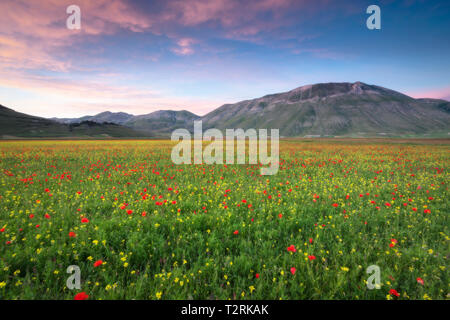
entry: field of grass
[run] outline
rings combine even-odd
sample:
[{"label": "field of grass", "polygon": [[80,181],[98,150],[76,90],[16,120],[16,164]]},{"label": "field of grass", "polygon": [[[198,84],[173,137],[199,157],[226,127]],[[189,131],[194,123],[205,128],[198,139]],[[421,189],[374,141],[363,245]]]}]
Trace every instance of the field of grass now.
[{"label": "field of grass", "polygon": [[[450,150],[449,144],[415,144],[368,141],[305,141],[287,140],[280,144],[280,170],[275,176],[260,176],[258,165],[174,165],[170,158],[172,143],[168,141],[18,141],[0,142],[0,299],[72,299],[83,291],[91,299],[449,299],[448,259],[449,255],[449,194],[448,190]],[[81,270],[81,289],[68,290],[66,268],[77,264]],[[368,290],[366,283],[369,276],[365,270],[372,265],[380,266],[381,282],[379,289]]]}]

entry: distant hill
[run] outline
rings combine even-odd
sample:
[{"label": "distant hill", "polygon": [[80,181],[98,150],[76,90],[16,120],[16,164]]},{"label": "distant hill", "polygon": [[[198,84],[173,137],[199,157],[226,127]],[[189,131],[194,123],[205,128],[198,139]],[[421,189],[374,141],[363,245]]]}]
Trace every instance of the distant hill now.
[{"label": "distant hill", "polygon": [[354,83],[325,83],[305,86],[283,93],[267,95],[258,99],[248,100],[232,104],[226,104],[202,117],[204,129],[213,127],[218,129],[233,128],[279,128],[281,136],[360,136],[437,135],[447,135],[450,130],[450,105],[448,101],[432,99],[414,99],[398,92],[381,87],[360,82]]},{"label": "distant hill", "polygon": [[200,119],[200,117],[186,110],[179,111],[167,110],[161,110],[146,114],[136,116],[122,112],[113,113],[111,112],[103,112],[93,116],[85,116],[78,118],[52,118],[50,119],[60,123],[71,124],[80,123],[84,121],[90,121],[98,123],[103,123],[108,122],[123,125],[128,127],[134,129],[148,133],[163,135],[169,135],[174,130],[178,128],[192,128],[194,120]]},{"label": "distant hill", "polygon": [[134,117],[133,115],[127,113],[121,112],[114,113],[112,112],[106,111],[93,116],[84,116],[80,118],[52,118],[50,119],[60,123],[64,123],[68,124],[73,123],[79,123],[85,121],[89,121],[99,123],[103,123],[107,122],[111,123],[122,124]]},{"label": "distant hill", "polygon": [[4,106],[0,105],[0,136],[3,138],[29,138],[33,137],[48,138],[54,138],[75,137],[80,138],[84,137],[103,138],[112,137],[116,138],[125,137],[141,137],[150,136],[150,134],[134,130],[130,128],[113,123],[99,123],[91,121],[83,121],[79,123],[67,124],[61,123],[48,119],[32,116],[17,112]]},{"label": "distant hill", "polygon": [[242,101],[234,104],[226,104],[202,117],[196,115],[188,111],[159,110],[148,114],[137,116],[122,112],[103,112],[93,116],[86,116],[79,118],[58,118],[46,119],[19,113],[4,107],[0,107],[0,135],[39,137],[55,136],[81,136],[144,137],[148,136],[169,137],[172,131],[178,128],[185,128],[192,131],[194,120],[203,120],[203,130],[210,128],[226,129],[271,128],[279,129],[282,137],[328,137],[332,136],[365,137],[384,136],[449,137],[450,127],[450,102],[443,100],[426,98],[416,99],[395,91],[375,85],[370,85],[360,82],[354,83],[325,83],[303,86],[287,92],[267,95],[260,98]]},{"label": "distant hill", "polygon": [[160,110],[144,115],[135,116],[123,124],[135,129],[142,130],[149,130],[152,132],[157,132],[170,134],[173,130],[179,128],[185,128],[189,129],[193,128],[193,122],[202,118],[188,111],[182,110],[184,111]]}]

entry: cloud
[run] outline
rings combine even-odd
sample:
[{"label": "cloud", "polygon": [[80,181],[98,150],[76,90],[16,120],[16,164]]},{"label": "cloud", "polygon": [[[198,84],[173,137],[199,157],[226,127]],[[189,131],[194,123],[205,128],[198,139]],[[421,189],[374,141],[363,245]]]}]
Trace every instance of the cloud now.
[{"label": "cloud", "polygon": [[179,55],[190,55],[194,53],[194,49],[192,47],[193,44],[198,42],[197,40],[190,38],[181,38],[183,39],[179,39],[177,42],[178,47],[172,49],[173,52]]},{"label": "cloud", "polygon": [[168,2],[166,9],[169,14],[167,16],[170,22],[187,27],[206,26],[215,30],[217,34],[221,32],[224,38],[242,40],[250,40],[259,34],[271,32],[285,26],[291,25],[299,22],[300,16],[290,14],[301,9],[305,12],[311,12],[320,8],[329,1],[323,0],[318,0],[313,3],[303,0],[260,0],[256,1],[238,0],[211,0],[207,1],[199,0],[176,0]]},{"label": "cloud", "polygon": [[48,70],[67,72],[73,65],[57,55],[69,50],[86,36],[95,36],[109,34],[113,34],[122,28],[134,32],[142,32],[150,28],[152,23],[146,15],[122,0],[98,0],[94,1],[82,0],[77,0],[77,4],[81,9],[81,18],[82,22],[80,30],[69,30],[65,27],[68,16],[66,9],[71,3],[66,1],[54,0],[26,1],[22,0],[1,0],[0,5],[0,12],[2,12],[2,19],[0,19],[0,67],[19,67],[25,69],[36,69],[40,68]]},{"label": "cloud", "polygon": [[176,44],[170,50],[178,55],[190,55],[195,53],[194,44],[202,41],[186,33],[198,35],[192,28],[199,28],[203,30],[213,29],[215,37],[248,41],[259,41],[270,32],[275,32],[278,28],[298,22],[298,15],[289,15],[289,13],[300,8],[307,13],[327,4],[327,0],[318,0],[313,5],[305,0],[263,0],[255,1],[233,0],[174,0],[170,1],[156,0],[146,4],[137,1],[125,0],[78,0],[74,3],[81,8],[81,30],[67,30],[66,25],[67,14],[66,9],[74,1],[62,0],[42,0],[38,1],[18,0],[1,0],[0,5],[2,16],[0,23],[0,67],[6,68],[39,69],[67,72],[77,67],[76,61],[68,61],[66,53],[87,40],[96,37],[115,34],[124,30],[135,33],[150,33],[166,37]]},{"label": "cloud", "polygon": [[132,87],[114,84],[110,77],[116,76],[113,74],[98,75],[96,80],[87,80],[79,81],[68,78],[45,76],[29,74],[25,74],[19,71],[3,70],[0,73],[0,86],[25,90],[37,93],[43,93],[56,96],[65,97],[82,98],[86,100],[90,99],[95,100],[107,99],[112,100],[118,100],[135,99],[153,97],[159,94],[158,92],[145,89],[137,89]]},{"label": "cloud", "polygon": [[[19,0],[3,0],[0,4],[0,9],[2,13],[2,18],[0,22],[0,29],[2,33],[25,35],[38,38],[59,40],[69,38],[73,35],[74,31],[66,29],[66,20],[68,16],[65,9],[74,1],[46,0],[35,1]],[[152,23],[149,17],[126,1],[122,0],[98,0],[94,1],[86,0],[77,0],[76,3],[81,9],[82,21],[82,27],[78,33],[86,35],[113,34],[119,28],[129,29],[134,32],[142,32],[151,27]]]},{"label": "cloud", "polygon": [[244,33],[254,33],[260,31],[257,28],[251,27],[260,14],[264,13],[271,12],[273,16],[277,16],[287,11],[306,3],[306,1],[282,0],[264,0],[254,1],[232,0],[222,1],[224,0],[212,0],[208,1],[196,0],[189,1],[181,0],[176,0],[169,3],[169,8],[183,25],[190,26],[198,25],[209,22],[217,22],[224,27],[228,28],[232,28],[246,25],[247,29]]}]

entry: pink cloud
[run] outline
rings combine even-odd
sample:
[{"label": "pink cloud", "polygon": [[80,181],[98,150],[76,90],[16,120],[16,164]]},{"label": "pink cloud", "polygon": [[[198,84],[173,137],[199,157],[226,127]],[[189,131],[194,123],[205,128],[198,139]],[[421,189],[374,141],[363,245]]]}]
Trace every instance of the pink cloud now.
[{"label": "pink cloud", "polygon": [[43,93],[56,96],[79,98],[97,100],[109,100],[132,99],[147,98],[157,96],[159,92],[148,90],[142,90],[122,85],[117,85],[111,80],[117,75],[113,74],[99,74],[95,80],[74,81],[68,78],[59,78],[47,76],[42,76],[26,74],[16,70],[0,70],[0,86],[20,89],[38,93]]},{"label": "pink cloud", "polygon": [[[223,29],[219,34],[226,38],[255,41],[258,34],[268,32],[287,24],[293,23],[297,17],[285,18],[286,13],[300,7],[306,12],[322,6],[328,1],[318,0],[312,5],[305,0],[264,0],[254,1],[232,0],[192,0],[156,1],[160,10],[141,10],[129,0],[77,0],[76,4],[81,8],[81,30],[68,30],[65,23],[68,16],[66,9],[74,1],[50,0],[31,1],[25,0],[1,0],[0,5],[2,16],[0,24],[0,67],[20,67],[26,69],[34,69],[41,68],[50,70],[67,72],[76,66],[58,58],[58,53],[62,55],[87,36],[98,36],[106,34],[113,34],[124,29],[133,32],[149,32],[169,37],[178,45],[171,50],[178,55],[188,55],[194,53],[193,45],[196,41],[183,35],[183,27],[191,27],[206,23],[216,24]],[[270,13],[268,17],[262,15]]]},{"label": "pink cloud", "polygon": [[[2,33],[21,35],[25,35],[38,38],[49,39],[63,39],[72,37],[75,31],[66,29],[65,22],[68,16],[65,9],[74,1],[46,0],[35,1],[13,0],[3,0],[0,4],[0,10],[2,13],[2,18],[0,21],[0,29]],[[151,27],[152,23],[148,16],[131,6],[125,0],[98,0],[94,1],[86,0],[77,0],[76,3],[81,9],[82,21],[82,29],[77,33],[90,35],[105,34],[111,34],[115,32],[118,27],[128,29],[135,32],[141,32]]]},{"label": "pink cloud", "polygon": [[189,1],[181,0],[175,0],[168,3],[168,9],[171,14],[172,19],[178,23],[185,26],[195,26],[206,23],[216,24],[220,26],[224,29],[224,37],[243,40],[259,33],[271,31],[283,26],[298,22],[299,16],[287,18],[287,13],[300,8],[305,12],[311,12],[324,6],[329,1],[325,0],[318,0],[313,3],[303,0],[264,0],[254,1],[232,0],[211,0],[207,1],[199,0],[193,0]]},{"label": "pink cloud", "polygon": [[198,42],[197,40],[190,38],[181,38],[183,39],[179,39],[177,42],[178,47],[172,49],[173,52],[179,55],[189,55],[194,53],[194,49],[192,48],[193,44]]},{"label": "pink cloud", "polygon": [[40,68],[53,71],[59,71],[63,72],[68,70],[72,64],[68,61],[60,60],[54,57],[49,49],[53,48],[55,53],[55,47],[49,44],[45,46],[43,42],[33,41],[28,42],[19,40],[19,38],[0,34],[0,67],[4,69],[6,68],[35,69]]},{"label": "pink cloud", "polygon": [[170,2],[169,8],[179,17],[179,21],[184,25],[196,25],[212,21],[218,21],[222,26],[231,27],[242,25],[251,24],[257,15],[263,12],[270,11],[275,15],[279,14],[300,5],[306,4],[306,1],[284,0],[265,0],[253,1],[231,0],[224,1],[222,0],[211,0],[209,1],[195,0],[190,1],[180,0]]},{"label": "pink cloud", "polygon": [[0,12],[2,12],[2,19],[0,19],[0,64],[3,68],[10,67],[28,69],[34,69],[41,68],[54,71],[66,71],[73,66],[69,63],[57,58],[57,54],[69,49],[85,36],[92,36],[106,34],[113,34],[120,29],[125,29],[135,32],[142,32],[150,28],[152,24],[149,17],[129,5],[123,0],[76,0],[77,5],[81,8],[81,30],[69,30],[65,27],[68,16],[66,9],[72,2],[56,0],[27,1],[21,0],[1,0],[0,5]]}]

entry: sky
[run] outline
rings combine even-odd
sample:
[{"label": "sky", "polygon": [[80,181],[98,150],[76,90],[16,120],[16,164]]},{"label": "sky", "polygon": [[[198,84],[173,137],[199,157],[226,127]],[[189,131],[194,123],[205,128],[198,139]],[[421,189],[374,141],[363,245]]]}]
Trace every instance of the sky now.
[{"label": "sky", "polygon": [[[44,117],[77,117],[107,111],[144,114],[163,109],[188,110],[201,116],[224,104],[291,90],[302,85],[327,82],[363,82],[393,89],[417,98],[422,97],[450,99],[450,1],[418,0],[379,1],[325,0],[160,0],[153,1],[120,0],[0,0],[0,104],[21,112]],[[370,30],[366,27],[367,7],[374,4],[381,8],[381,30]],[[75,4],[81,9],[81,28],[77,30],[68,29],[66,8]]]}]

